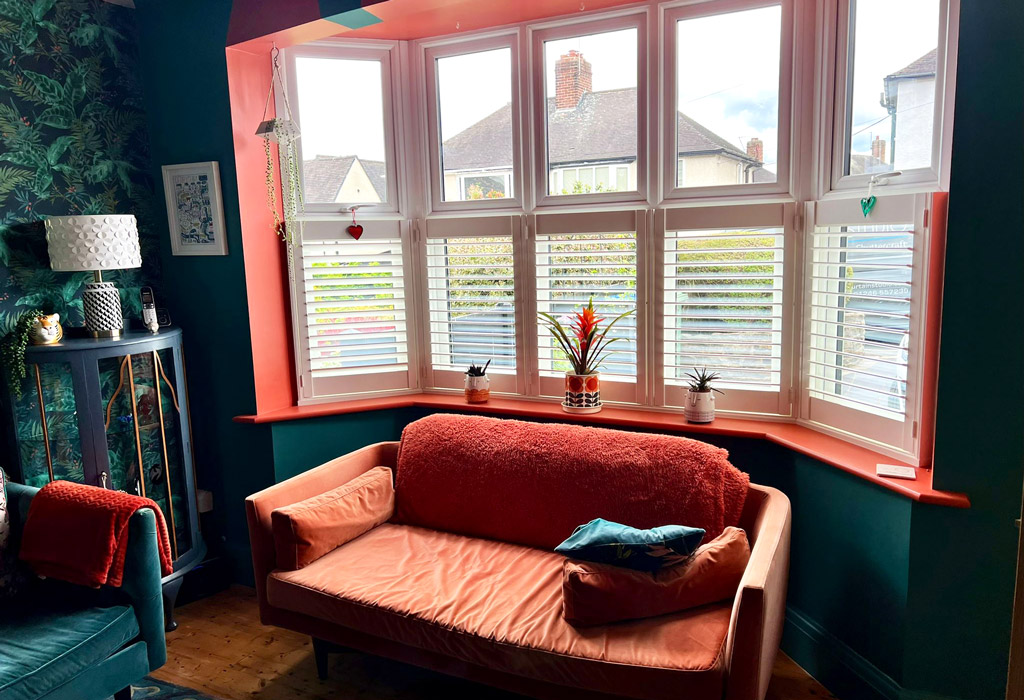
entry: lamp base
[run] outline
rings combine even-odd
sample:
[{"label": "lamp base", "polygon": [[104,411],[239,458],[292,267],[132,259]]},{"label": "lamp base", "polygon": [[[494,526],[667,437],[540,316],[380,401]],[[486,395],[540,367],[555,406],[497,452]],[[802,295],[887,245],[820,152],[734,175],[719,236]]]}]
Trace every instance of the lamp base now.
[{"label": "lamp base", "polygon": [[119,293],[113,283],[107,282],[92,282],[86,284],[82,296],[86,328],[93,337],[102,338],[119,338],[124,325]]}]

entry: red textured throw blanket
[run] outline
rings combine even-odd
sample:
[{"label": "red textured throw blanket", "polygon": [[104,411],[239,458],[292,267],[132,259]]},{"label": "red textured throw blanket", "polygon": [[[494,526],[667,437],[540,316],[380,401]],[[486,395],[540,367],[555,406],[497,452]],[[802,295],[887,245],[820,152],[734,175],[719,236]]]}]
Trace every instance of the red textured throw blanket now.
[{"label": "red textured throw blanket", "polygon": [[19,557],[29,564],[36,574],[90,587],[105,585],[119,587],[122,582],[129,535],[129,522],[133,514],[141,508],[151,508],[156,514],[163,576],[173,572],[168,535],[162,512],[152,499],[66,481],[55,481],[43,487],[31,501],[22,539]]},{"label": "red textured throw blanket", "polygon": [[409,424],[403,432],[395,480],[396,522],[551,549],[570,535],[577,526],[599,517],[641,529],[673,524],[704,528],[707,542],[720,535],[725,527],[739,524],[750,478],[729,463],[727,450],[683,437],[622,431],[574,425],[532,423],[483,417],[436,414]]}]

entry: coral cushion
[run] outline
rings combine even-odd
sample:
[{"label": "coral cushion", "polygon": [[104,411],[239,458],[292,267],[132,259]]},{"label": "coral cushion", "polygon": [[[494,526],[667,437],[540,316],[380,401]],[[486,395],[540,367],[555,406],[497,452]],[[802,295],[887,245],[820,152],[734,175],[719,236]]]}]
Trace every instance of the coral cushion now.
[{"label": "coral cushion", "polygon": [[552,550],[580,525],[599,517],[641,529],[679,523],[704,529],[710,539],[718,536],[726,526],[738,524],[750,478],[730,464],[726,450],[683,437],[637,433],[573,425],[545,424],[471,416],[436,414],[409,424],[403,432],[395,479],[395,522],[506,541]]},{"label": "coral cushion", "polygon": [[382,466],[373,468],[339,487],[303,501],[273,510],[271,514],[272,527],[278,567],[287,570],[300,569],[338,547],[388,520],[394,510],[394,492],[391,469]]},{"label": "coral cushion", "polygon": [[729,527],[716,539],[698,548],[690,562],[653,573],[647,573],[604,564],[567,560],[563,563],[563,618],[577,626],[595,625],[667,614],[732,598],[735,594],[750,557],[750,550],[746,535],[742,529]]}]

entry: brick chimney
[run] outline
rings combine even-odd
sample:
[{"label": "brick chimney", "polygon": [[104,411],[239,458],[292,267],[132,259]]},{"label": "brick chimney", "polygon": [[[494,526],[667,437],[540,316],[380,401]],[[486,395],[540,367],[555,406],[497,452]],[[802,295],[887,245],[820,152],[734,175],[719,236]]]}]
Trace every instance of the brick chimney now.
[{"label": "brick chimney", "polygon": [[753,137],[747,143],[747,155],[753,159],[760,163],[764,163],[764,145],[762,140],[756,137]]},{"label": "brick chimney", "polygon": [[571,50],[559,58],[555,65],[556,97],[556,109],[571,109],[576,107],[584,94],[592,91],[592,71],[591,64],[583,58],[582,53],[576,50]]},{"label": "brick chimney", "polygon": [[871,155],[881,163],[886,163],[886,150],[887,142],[879,137],[877,135],[872,142],[871,149]]}]

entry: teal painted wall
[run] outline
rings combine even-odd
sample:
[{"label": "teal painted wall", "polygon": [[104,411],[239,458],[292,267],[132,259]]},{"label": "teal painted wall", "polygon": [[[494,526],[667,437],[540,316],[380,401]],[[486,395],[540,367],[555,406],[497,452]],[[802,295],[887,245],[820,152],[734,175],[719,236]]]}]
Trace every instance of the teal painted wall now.
[{"label": "teal painted wall", "polygon": [[[1015,159],[1024,151],[1024,56],[1017,44],[1024,35],[1024,4],[966,2],[962,8],[956,127],[954,147],[936,451],[936,477],[939,487],[969,492],[975,506],[967,512],[920,505],[776,446],[737,440],[719,441],[757,482],[781,487],[794,501],[794,525],[790,604],[808,624],[801,630],[790,624],[783,646],[844,699],[878,696],[854,677],[855,671],[875,675],[879,688],[892,695],[899,687],[962,698],[1001,699],[1005,682],[1016,531],[1012,521],[1019,513],[1024,457],[1024,411],[1018,398],[1024,388],[1023,325],[1007,322],[1007,309],[1019,297],[1024,247],[1024,176]],[[214,490],[217,501],[216,538],[234,559],[239,580],[250,579],[242,501],[246,494],[363,444],[397,437],[403,425],[424,412],[401,410],[265,426],[238,426],[230,417],[254,410],[254,395],[237,200],[234,179],[224,48],[230,0],[137,0],[142,73],[153,143],[154,172],[161,164],[215,159],[220,161],[231,254],[223,258],[173,258],[164,239],[161,252],[170,309],[186,331],[201,484]],[[956,403],[964,373],[975,371],[981,361],[985,378],[969,382],[973,396],[980,386],[987,411],[961,416]],[[986,329],[1001,329],[994,339]],[[996,378],[986,368],[999,366]]]},{"label": "teal painted wall", "polygon": [[[917,505],[913,509],[905,680],[912,687],[958,697],[1001,698],[1005,693],[1017,536],[1014,519],[1020,517],[1024,456],[1024,324],[1020,323],[1024,259],[1024,171],[1018,166],[1024,147],[1024,2],[963,2],[962,7],[942,332],[934,477],[938,487],[969,493],[973,508],[962,512]],[[976,390],[982,398],[983,410],[962,411],[957,399]],[[995,166],[986,154],[992,147],[1015,158],[1013,167]],[[968,377],[976,371],[985,376],[977,381]]]},{"label": "teal painted wall", "polygon": [[203,532],[212,548],[227,551],[239,580],[251,579],[247,529],[244,514],[244,497],[274,482],[271,433],[269,426],[244,426],[231,422],[232,416],[255,412],[255,397],[241,237],[224,47],[231,5],[231,0],[138,0],[136,14],[140,35],[141,70],[151,135],[154,178],[159,179],[161,165],[215,160],[219,162],[229,250],[228,256],[171,256],[162,191],[155,196],[161,228],[160,254],[163,265],[165,297],[162,301],[184,333],[199,486],[214,492],[213,532]]}]

